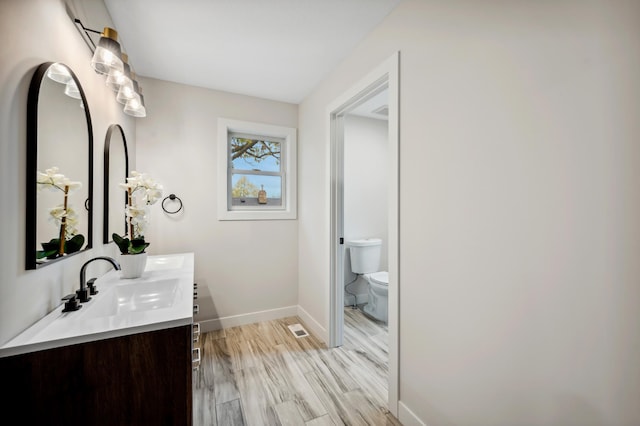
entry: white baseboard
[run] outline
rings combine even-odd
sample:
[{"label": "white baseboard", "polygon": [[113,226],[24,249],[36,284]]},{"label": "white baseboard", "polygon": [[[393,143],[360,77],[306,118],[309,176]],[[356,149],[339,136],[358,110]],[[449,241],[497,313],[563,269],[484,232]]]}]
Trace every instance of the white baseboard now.
[{"label": "white baseboard", "polygon": [[408,408],[402,401],[398,401],[398,408],[399,413],[398,420],[405,426],[426,426],[426,423],[421,420],[413,411]]},{"label": "white baseboard", "polygon": [[319,323],[305,310],[299,305],[297,307],[297,313],[298,317],[302,320],[311,333],[322,340],[328,345],[329,340],[329,336],[327,330]]},{"label": "white baseboard", "polygon": [[309,331],[326,343],[328,342],[328,333],[326,329],[311,316],[308,312],[299,306],[291,306],[269,310],[255,312],[238,315],[216,318],[218,319],[202,320],[198,321],[202,333],[206,332],[264,321],[268,321],[297,315],[301,320]]},{"label": "white baseboard", "polygon": [[268,321],[297,315],[298,311],[298,306],[290,306],[286,307],[261,311],[238,315],[223,317],[209,320],[199,321],[201,332],[206,332],[243,325],[251,324],[257,322]]}]

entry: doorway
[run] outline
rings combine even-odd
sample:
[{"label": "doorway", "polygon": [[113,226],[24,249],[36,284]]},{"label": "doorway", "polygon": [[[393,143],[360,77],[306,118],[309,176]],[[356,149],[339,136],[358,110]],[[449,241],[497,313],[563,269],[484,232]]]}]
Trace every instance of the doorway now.
[{"label": "doorway", "polygon": [[389,342],[388,409],[394,416],[398,416],[399,302],[399,158],[399,52],[396,52],[333,102],[328,108],[330,145],[331,246],[330,261],[331,275],[329,313],[329,344],[333,347],[341,346],[343,341],[344,315],[345,240],[344,235],[345,117],[352,112],[381,94],[386,93],[388,113],[387,212],[387,245],[389,282],[388,291],[388,336]]}]

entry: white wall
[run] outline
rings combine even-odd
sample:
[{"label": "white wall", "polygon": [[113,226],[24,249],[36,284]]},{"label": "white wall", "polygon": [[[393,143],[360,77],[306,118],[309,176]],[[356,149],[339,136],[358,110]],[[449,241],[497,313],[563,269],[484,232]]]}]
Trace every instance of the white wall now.
[{"label": "white wall", "polygon": [[401,421],[411,424],[408,409],[428,425],[640,425],[640,343],[640,262],[636,261],[640,246],[640,143],[640,3],[626,0],[494,1],[404,0],[299,107],[300,216],[299,237],[299,301],[304,311],[328,328],[329,274],[329,189],[327,105],[395,51],[401,51],[400,194],[400,379]]},{"label": "white wall", "polygon": [[[387,251],[388,241],[387,230],[388,156],[388,128],[387,121],[348,114],[344,120],[344,237],[346,241],[367,238],[378,238],[382,239],[380,266],[379,271],[388,271],[388,260]],[[357,282],[349,286],[349,291],[358,296],[358,303],[366,303],[368,294],[368,283],[361,277],[357,277]],[[350,271],[350,256],[348,246],[345,250],[345,271],[349,282],[355,278]],[[353,296],[345,293],[345,305],[353,305]]]},{"label": "white wall", "polygon": [[246,317],[243,321],[259,318],[250,314],[262,311],[294,307],[293,314],[297,303],[297,220],[217,221],[217,119],[221,117],[297,128],[297,109],[296,105],[177,84],[143,77],[148,117],[137,125],[138,170],[148,173],[165,186],[165,196],[174,193],[183,201],[184,210],[176,215],[166,215],[158,205],[152,206],[151,224],[145,238],[150,242],[149,253],[172,253],[190,251],[195,253],[195,277],[199,287],[200,322],[205,329],[225,325],[219,321],[206,321],[237,316]]},{"label": "white wall", "polygon": [[[60,298],[79,288],[79,268],[89,258],[99,255],[115,255],[115,247],[102,245],[103,150],[106,132],[110,124],[117,123],[123,127],[130,143],[130,152],[135,150],[135,122],[123,113],[112,91],[105,86],[105,79],[94,72],[90,66],[91,53],[66,12],[64,3],[59,0],[38,0],[22,1],[2,0],[0,4],[0,29],[5,42],[0,44],[0,157],[0,234],[2,238],[0,262],[0,344],[4,343],[41,318],[61,303]],[[30,80],[37,66],[48,61],[63,62],[71,68],[78,77],[85,91],[92,119],[94,138],[94,196],[93,249],[65,260],[37,270],[28,271],[24,269],[25,236],[26,122],[27,97]],[[87,277],[98,275],[109,267],[96,262],[87,269]],[[78,18],[84,19],[83,9],[76,9]],[[101,21],[110,25],[109,15],[103,15]],[[59,144],[64,148],[65,140],[61,137]]]},{"label": "white wall", "polygon": [[[104,254],[117,256],[115,245],[102,245],[103,156],[104,138],[109,125],[117,123],[124,128],[130,154],[130,168],[148,172],[165,186],[167,195],[172,192],[180,196],[185,205],[183,214],[173,217],[166,216],[158,205],[152,206],[150,231],[147,236],[151,244],[149,254],[190,251],[196,253],[196,275],[200,288],[201,320],[214,319],[275,309],[274,315],[291,312],[278,309],[297,305],[297,221],[251,221],[218,223],[215,217],[216,120],[218,116],[297,127],[297,106],[248,97],[185,87],[140,77],[149,117],[136,120],[143,144],[136,150],[136,121],[122,113],[122,106],[115,101],[114,93],[105,86],[105,78],[96,74],[89,65],[91,54],[66,11],[65,1],[57,0],[35,0],[27,2],[4,0],[0,2],[2,33],[9,42],[1,45],[0,98],[0,187],[2,196],[0,230],[3,240],[0,262],[0,345],[15,336],[59,305],[61,297],[74,291],[79,285],[78,275],[81,265],[91,257]],[[26,141],[26,105],[29,83],[36,66],[45,61],[60,61],[70,66],[80,79],[88,99],[94,131],[94,200],[93,247],[90,251],[35,271],[24,271],[24,228]],[[102,3],[90,0],[68,0],[68,7],[87,27],[98,29],[113,25]],[[99,275],[109,268],[104,261],[89,266],[87,276]],[[140,166],[136,165],[136,156],[141,157]]]}]

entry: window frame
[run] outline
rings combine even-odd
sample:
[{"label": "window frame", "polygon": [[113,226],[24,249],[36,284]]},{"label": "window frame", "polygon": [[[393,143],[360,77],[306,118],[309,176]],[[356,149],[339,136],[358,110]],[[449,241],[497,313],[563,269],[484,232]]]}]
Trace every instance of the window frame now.
[{"label": "window frame", "polygon": [[[297,141],[295,128],[252,122],[222,118],[218,118],[218,220],[286,220],[297,219],[296,180],[297,173],[296,166],[296,149]],[[282,206],[232,206],[231,182],[233,173],[229,154],[231,138],[232,135],[247,136],[254,139],[273,138],[281,142],[281,159],[280,163],[282,180]]]}]

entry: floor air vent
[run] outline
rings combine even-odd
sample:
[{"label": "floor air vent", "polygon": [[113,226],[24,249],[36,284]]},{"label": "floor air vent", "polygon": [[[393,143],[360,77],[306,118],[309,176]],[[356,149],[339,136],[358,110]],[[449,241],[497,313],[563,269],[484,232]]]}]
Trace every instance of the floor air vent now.
[{"label": "floor air vent", "polygon": [[296,338],[307,337],[309,334],[304,328],[301,324],[294,324],[287,326]]}]

